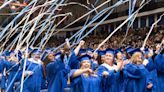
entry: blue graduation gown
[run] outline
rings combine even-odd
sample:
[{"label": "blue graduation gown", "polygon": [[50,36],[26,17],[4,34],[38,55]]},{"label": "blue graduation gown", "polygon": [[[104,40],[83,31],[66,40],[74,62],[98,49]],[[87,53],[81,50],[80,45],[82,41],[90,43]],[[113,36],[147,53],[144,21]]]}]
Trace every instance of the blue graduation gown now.
[{"label": "blue graduation gown", "polygon": [[98,67],[98,63],[97,65],[96,61],[92,60],[91,63],[91,68],[93,71],[97,69]]},{"label": "blue graduation gown", "polygon": [[[91,76],[93,75],[86,76],[82,74],[83,75],[77,76],[79,77],[73,78],[71,77],[71,88],[71,92],[102,92],[101,86],[102,87],[101,83],[102,79],[100,76]],[[72,75],[74,71],[71,71],[72,73],[70,73],[70,76],[72,76]]]},{"label": "blue graduation gown", "polygon": [[142,65],[135,65],[131,63],[130,63],[126,65],[125,66],[123,70],[124,76],[124,86],[125,84],[124,88],[124,92],[147,92],[147,85],[148,83],[152,83],[150,78],[149,73],[145,67],[145,66],[141,64]]},{"label": "blue graduation gown", "polygon": [[43,76],[42,65],[37,63],[32,62],[27,60],[26,65],[26,71],[33,71],[34,72],[33,75],[29,76],[30,77],[25,77],[23,89],[23,92],[40,92],[42,79]]},{"label": "blue graduation gown", "polygon": [[[119,92],[120,89],[118,88],[120,88],[119,85],[120,84],[118,80],[120,76],[120,72],[116,72],[113,70],[108,70],[105,66],[101,65],[98,67],[97,73],[100,77],[101,75],[103,78],[102,81],[102,92]],[[108,77],[104,77],[103,76],[102,74],[105,70],[106,71],[109,73]]]},{"label": "blue graduation gown", "polygon": [[19,69],[19,64],[14,63],[16,62],[10,61],[5,61],[8,62],[7,65],[8,69],[12,69],[9,71],[9,74],[7,80],[8,78],[7,87],[7,92],[14,92],[14,87],[13,89],[14,85],[15,82],[20,80],[19,72],[20,74]]},{"label": "blue graduation gown", "polygon": [[69,59],[69,64],[68,64],[71,70],[72,69],[78,69],[79,68],[78,64],[79,66],[79,60],[78,62],[77,57],[74,51],[72,51],[70,56]]},{"label": "blue graduation gown", "polygon": [[157,70],[157,86],[158,92],[163,92],[164,88],[164,54],[162,55],[163,54],[158,54],[155,58],[154,63],[155,61],[155,66]]},{"label": "blue graduation gown", "polygon": [[157,92],[157,72],[155,66],[155,65],[152,58],[149,58],[148,61],[149,61],[147,65],[146,66],[147,70],[150,72],[150,76],[152,79],[153,86],[152,90],[149,91],[153,92]]},{"label": "blue graduation gown", "polygon": [[63,63],[59,57],[58,59],[57,59],[53,62],[49,63],[46,67],[47,74],[48,88],[48,92],[64,92],[64,88],[67,87],[67,75],[69,71],[69,70],[65,68],[65,66],[64,61]]},{"label": "blue graduation gown", "polygon": [[0,72],[2,75],[2,79],[0,81],[0,87],[1,89],[5,89],[5,82],[6,82],[4,74],[3,75],[5,66],[4,63],[4,59],[1,58],[0,61]]},{"label": "blue graduation gown", "polygon": [[46,80],[47,82],[46,78],[43,77],[42,80],[41,85],[41,89],[47,89],[47,85]]}]

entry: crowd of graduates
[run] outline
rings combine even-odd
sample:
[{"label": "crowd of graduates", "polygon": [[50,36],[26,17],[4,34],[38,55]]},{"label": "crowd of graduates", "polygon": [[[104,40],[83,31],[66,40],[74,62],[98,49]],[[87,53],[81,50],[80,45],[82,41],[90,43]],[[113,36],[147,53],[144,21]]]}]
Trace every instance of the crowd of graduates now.
[{"label": "crowd of graduates", "polygon": [[[48,92],[64,92],[65,88],[69,87],[71,92],[163,92],[164,88],[164,40],[160,43],[156,45],[156,49],[148,48],[134,48],[130,46],[127,46],[123,48],[116,48],[118,49],[108,48],[100,49],[96,51],[91,48],[84,48],[85,41],[81,41],[77,46],[73,48],[67,43],[63,48],[56,52],[53,52],[51,48],[46,48],[45,50],[41,50],[38,48],[30,48],[19,50],[6,51],[1,54],[0,59],[0,87],[2,92],[19,92],[22,87],[23,87],[23,92],[40,92],[41,89],[48,89]],[[24,77],[23,86],[20,85],[16,87],[13,85],[17,82],[21,82],[22,77]]]}]

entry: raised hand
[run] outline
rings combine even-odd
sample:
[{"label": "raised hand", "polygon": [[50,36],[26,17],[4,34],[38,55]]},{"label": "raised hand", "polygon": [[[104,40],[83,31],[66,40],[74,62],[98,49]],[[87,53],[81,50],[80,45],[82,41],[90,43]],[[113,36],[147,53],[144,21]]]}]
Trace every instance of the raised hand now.
[{"label": "raised hand", "polygon": [[90,74],[94,74],[93,73],[92,69],[88,69],[90,68],[86,69],[86,72]]},{"label": "raised hand", "polygon": [[156,52],[155,52],[157,55],[160,49],[160,44],[157,44],[156,48]]},{"label": "raised hand", "polygon": [[81,40],[79,44],[80,46],[84,46],[85,42],[86,41]]}]

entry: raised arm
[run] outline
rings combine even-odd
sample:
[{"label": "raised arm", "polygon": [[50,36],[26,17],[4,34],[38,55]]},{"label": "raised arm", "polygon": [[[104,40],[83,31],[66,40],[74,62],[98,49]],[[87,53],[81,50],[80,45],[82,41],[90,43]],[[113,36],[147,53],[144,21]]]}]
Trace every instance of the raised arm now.
[{"label": "raised arm", "polygon": [[74,52],[77,56],[79,52],[79,51],[82,46],[84,46],[85,42],[86,41],[81,40],[83,41],[80,41],[79,45],[75,48]]},{"label": "raised arm", "polygon": [[90,73],[94,72],[90,69],[78,69],[73,71],[71,72],[73,72],[72,75],[73,78],[77,77],[84,73],[88,73],[86,72]]}]

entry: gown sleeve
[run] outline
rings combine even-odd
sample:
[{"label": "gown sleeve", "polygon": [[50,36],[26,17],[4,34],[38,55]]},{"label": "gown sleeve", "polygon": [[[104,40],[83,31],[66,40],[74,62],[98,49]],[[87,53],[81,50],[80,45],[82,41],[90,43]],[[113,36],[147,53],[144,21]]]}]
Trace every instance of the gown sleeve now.
[{"label": "gown sleeve", "polygon": [[124,72],[125,77],[128,77],[137,79],[138,77],[138,79],[142,77],[142,72],[140,68],[139,70],[139,67],[132,64],[129,64],[125,65],[125,66],[123,70],[123,74]]},{"label": "gown sleeve", "polygon": [[80,78],[81,76],[76,77],[74,78],[72,77],[74,73],[77,69],[72,69],[69,74],[70,80],[71,82],[71,86],[77,85],[80,80]]}]

